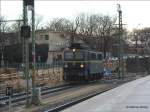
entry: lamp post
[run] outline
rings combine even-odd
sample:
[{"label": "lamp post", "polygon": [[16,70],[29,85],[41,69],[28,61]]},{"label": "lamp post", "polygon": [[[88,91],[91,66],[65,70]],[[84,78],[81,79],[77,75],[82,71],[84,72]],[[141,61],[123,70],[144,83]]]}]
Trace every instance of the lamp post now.
[{"label": "lamp post", "polygon": [[119,16],[118,15],[119,21],[119,47],[118,51],[119,57],[119,69],[118,74],[119,78],[121,78],[122,79],[124,75],[124,66],[123,53],[123,45],[122,32],[122,12],[120,4],[117,4],[117,9]]}]

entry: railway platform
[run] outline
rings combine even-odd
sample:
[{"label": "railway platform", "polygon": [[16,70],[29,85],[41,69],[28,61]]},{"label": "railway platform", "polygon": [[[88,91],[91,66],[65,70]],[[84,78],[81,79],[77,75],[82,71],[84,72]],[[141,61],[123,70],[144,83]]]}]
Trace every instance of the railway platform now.
[{"label": "railway platform", "polygon": [[87,100],[80,103],[64,110],[61,112],[150,112],[150,76],[147,76],[124,84],[99,95]]}]

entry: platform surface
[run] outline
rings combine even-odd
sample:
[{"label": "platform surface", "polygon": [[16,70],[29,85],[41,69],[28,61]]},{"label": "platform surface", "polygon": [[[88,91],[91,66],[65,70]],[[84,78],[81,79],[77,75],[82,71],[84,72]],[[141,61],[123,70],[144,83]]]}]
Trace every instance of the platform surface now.
[{"label": "platform surface", "polygon": [[101,94],[85,101],[71,107],[67,109],[62,111],[63,112],[150,112],[150,76],[147,76],[124,84],[118,87]]}]

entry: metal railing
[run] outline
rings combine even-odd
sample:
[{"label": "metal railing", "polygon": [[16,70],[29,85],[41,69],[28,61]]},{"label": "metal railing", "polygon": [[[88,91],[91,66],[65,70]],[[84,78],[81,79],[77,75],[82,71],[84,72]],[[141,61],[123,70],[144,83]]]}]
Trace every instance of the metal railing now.
[{"label": "metal railing", "polygon": [[[53,68],[62,67],[63,63],[62,61],[54,61],[54,62],[50,64],[44,63],[36,63],[35,65],[36,69],[44,69]],[[4,65],[4,68],[14,68],[19,71],[23,71],[23,64],[22,63],[18,63],[8,64],[8,63]],[[32,69],[32,63],[28,64],[30,65],[30,69]]]}]

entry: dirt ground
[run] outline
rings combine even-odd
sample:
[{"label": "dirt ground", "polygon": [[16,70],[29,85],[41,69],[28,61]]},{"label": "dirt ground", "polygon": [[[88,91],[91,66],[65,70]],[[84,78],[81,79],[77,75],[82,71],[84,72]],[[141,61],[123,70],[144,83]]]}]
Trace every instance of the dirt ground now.
[{"label": "dirt ground", "polygon": [[[12,86],[15,91],[21,91],[25,90],[26,86],[26,80],[27,79],[23,78],[23,73],[21,72],[19,72],[14,69],[8,69],[6,70],[0,69],[0,95],[4,95],[5,93],[6,87],[8,86]],[[62,83],[63,83],[63,75],[62,68],[55,68],[53,69],[48,69],[40,70],[36,70],[36,72],[35,81],[37,86],[53,86],[58,85]],[[32,81],[30,76],[29,82],[29,83],[30,89],[32,85]],[[32,71],[30,71],[30,75],[31,77],[32,75]]]}]

